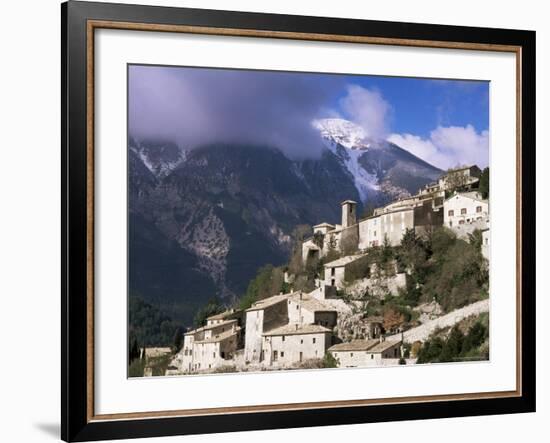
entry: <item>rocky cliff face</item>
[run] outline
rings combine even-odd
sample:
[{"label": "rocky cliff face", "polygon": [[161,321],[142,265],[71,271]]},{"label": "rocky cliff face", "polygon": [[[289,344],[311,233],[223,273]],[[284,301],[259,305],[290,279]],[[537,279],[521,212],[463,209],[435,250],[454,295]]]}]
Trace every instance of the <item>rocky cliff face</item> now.
[{"label": "rocky cliff face", "polygon": [[323,221],[338,223],[340,219],[340,202],[346,199],[358,200],[360,212],[365,202],[379,202],[393,198],[396,192],[415,192],[416,188],[436,178],[440,171],[394,145],[366,140],[350,132],[355,126],[342,127],[332,124],[340,131],[348,131],[348,140],[341,132],[333,136],[326,128],[321,131],[327,145],[320,158],[296,161],[288,158],[279,150],[271,147],[213,144],[184,151],[174,145],[159,141],[139,142],[130,138],[129,151],[129,226],[130,291],[170,309],[175,318],[189,322],[196,307],[215,297],[228,300],[243,293],[260,266],[270,263],[276,266],[287,262],[292,243],[292,233],[296,226],[303,224],[313,225]]}]

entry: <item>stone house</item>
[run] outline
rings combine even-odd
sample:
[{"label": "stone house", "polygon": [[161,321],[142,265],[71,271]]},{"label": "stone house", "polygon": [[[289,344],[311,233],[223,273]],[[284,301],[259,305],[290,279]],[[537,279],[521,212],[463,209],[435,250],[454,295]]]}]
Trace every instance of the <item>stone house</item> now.
[{"label": "stone house", "polygon": [[228,320],[237,320],[237,325],[242,326],[244,314],[243,310],[235,309],[229,309],[224,312],[207,317],[207,326],[216,325]]},{"label": "stone house", "polygon": [[381,246],[384,242],[386,238],[391,246],[396,246],[400,244],[405,233],[409,229],[413,229],[417,232],[420,233],[427,228],[434,226],[439,226],[443,224],[443,216],[442,212],[443,198],[439,197],[434,198],[432,195],[427,198],[420,198],[416,196],[396,202],[376,210],[373,216],[364,219],[359,222],[359,241],[358,246],[360,250],[365,250],[371,247]]},{"label": "stone house", "polygon": [[[324,285],[331,286],[341,289],[344,285],[346,278],[346,269],[353,263],[357,264],[360,260],[364,260],[367,255],[365,254],[361,254],[357,255],[351,255],[343,257],[325,264],[324,267]],[[366,260],[364,265],[367,266]]]},{"label": "stone house", "polygon": [[288,293],[273,296],[259,301],[253,304],[246,312],[244,358],[246,362],[255,363],[260,362],[260,355],[262,348],[262,334],[270,330],[288,324],[288,300],[294,293]]},{"label": "stone house", "polygon": [[364,367],[379,366],[385,363],[392,363],[396,364],[401,356],[401,341],[389,341],[382,338],[378,339],[356,340],[350,342],[337,344],[329,348],[328,351],[338,362],[338,367]]},{"label": "stone house", "polygon": [[305,294],[301,292],[297,292],[288,299],[288,324],[315,324],[327,327],[332,330],[337,322],[337,310],[334,308],[324,303],[316,297],[317,291],[313,291],[309,294]]},{"label": "stone house", "polygon": [[327,349],[332,345],[332,330],[324,326],[316,324],[305,324],[291,323],[264,333],[262,337],[262,350],[260,356],[260,360],[264,365],[280,367],[290,366],[304,361],[310,359],[319,358],[323,358]]},{"label": "stone house", "polygon": [[313,236],[302,243],[302,259],[305,264],[310,259],[319,259],[325,256],[331,250],[340,251],[348,249],[356,250],[358,242],[358,228],[356,214],[357,203],[351,200],[347,200],[341,203],[342,216],[341,217],[341,224],[334,225],[324,222],[313,227]]},{"label": "stone house", "polygon": [[208,324],[200,328],[189,331],[184,334],[184,339],[182,348],[179,352],[175,360],[178,366],[182,372],[207,372],[226,364],[231,360],[239,345],[241,329],[238,325],[238,319],[232,319],[219,322]]},{"label": "stone house", "polygon": [[403,236],[407,229],[414,229],[414,207],[396,209],[391,212],[383,213],[369,217],[359,222],[359,249],[364,250],[371,247],[381,246],[384,243],[384,239],[387,238],[391,246],[399,245]]},{"label": "stone house", "polygon": [[477,187],[482,173],[481,169],[475,165],[471,165],[450,170],[439,179],[438,182],[440,190],[447,191],[451,191],[458,188],[470,190]]},{"label": "stone house", "polygon": [[488,200],[482,199],[481,194],[477,192],[466,192],[464,193],[457,193],[446,199],[443,206],[444,216],[444,226],[454,230],[460,236],[464,236],[475,229],[486,229],[489,219],[489,204]]}]

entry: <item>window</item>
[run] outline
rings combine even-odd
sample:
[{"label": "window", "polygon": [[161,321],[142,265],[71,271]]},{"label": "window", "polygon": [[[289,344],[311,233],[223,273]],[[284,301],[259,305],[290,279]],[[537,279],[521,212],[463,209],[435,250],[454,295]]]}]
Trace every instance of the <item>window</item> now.
[{"label": "window", "polygon": [[335,279],[331,279],[331,286],[335,286]]},{"label": "window", "polygon": [[273,351],[273,360],[276,361],[277,361],[278,357],[278,351]]},{"label": "window", "polygon": [[459,223],[461,225],[465,224],[465,221],[464,220],[460,220]]},{"label": "window", "polygon": [[371,354],[371,359],[374,359],[374,354]]},{"label": "window", "polygon": [[465,208],[461,208],[461,215],[465,215],[467,213],[467,209]]},{"label": "window", "polygon": [[300,344],[303,344],[303,339],[301,339],[300,342]]},{"label": "window", "polygon": [[378,235],[377,234],[376,229],[374,232],[374,236]]},{"label": "window", "polygon": [[214,351],[213,356],[214,360],[216,358],[216,354]]},{"label": "window", "polygon": [[316,338],[313,338],[313,344],[317,343],[316,342]]},{"label": "window", "polygon": [[335,276],[335,269],[333,266],[331,269],[331,276]]},{"label": "window", "polygon": [[454,217],[454,210],[449,210],[448,212],[448,216],[452,217],[453,215]]},{"label": "window", "polygon": [[285,341],[285,337],[283,334],[282,339],[283,343]]},{"label": "window", "polygon": [[299,309],[299,305],[296,305],[296,309]]},{"label": "window", "polygon": [[478,213],[482,212],[482,206],[477,206],[476,208],[476,212]]},{"label": "window", "polygon": [[353,357],[353,353],[350,353],[350,357]]},{"label": "window", "polygon": [[284,351],[281,351],[280,355],[282,359],[284,356]]}]

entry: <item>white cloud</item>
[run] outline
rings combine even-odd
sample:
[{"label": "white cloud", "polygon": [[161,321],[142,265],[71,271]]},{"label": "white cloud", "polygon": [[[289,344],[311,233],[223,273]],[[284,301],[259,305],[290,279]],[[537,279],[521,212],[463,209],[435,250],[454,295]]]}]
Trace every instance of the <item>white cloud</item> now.
[{"label": "white cloud", "polygon": [[378,91],[367,89],[357,85],[347,85],[347,95],[340,100],[340,108],[347,114],[348,118],[363,128],[368,135],[374,138],[380,138],[385,137],[388,133],[390,115],[392,111],[392,107],[382,96]]},{"label": "white cloud", "polygon": [[429,139],[424,139],[418,136],[410,134],[391,134],[388,138],[389,141],[405,149],[424,160],[442,169],[447,169],[458,165],[475,164],[482,168],[488,165],[489,159],[489,132],[485,130],[478,133],[472,125],[468,125],[464,127],[453,126],[447,127],[440,126],[431,132]]}]

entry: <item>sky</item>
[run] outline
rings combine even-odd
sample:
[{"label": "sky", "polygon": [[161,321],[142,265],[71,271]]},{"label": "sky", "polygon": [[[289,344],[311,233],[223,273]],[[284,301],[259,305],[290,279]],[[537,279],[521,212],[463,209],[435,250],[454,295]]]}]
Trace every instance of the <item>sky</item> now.
[{"label": "sky", "polygon": [[370,137],[389,140],[441,169],[467,164],[476,164],[481,167],[487,166],[489,159],[489,83],[481,81],[466,81],[356,75],[156,66],[129,65],[129,134],[136,138],[169,140],[178,143],[182,148],[189,149],[211,142],[234,142],[277,147],[291,158],[315,158],[321,154],[323,147],[319,134],[312,124],[314,120],[322,118],[343,118],[359,125]]}]

